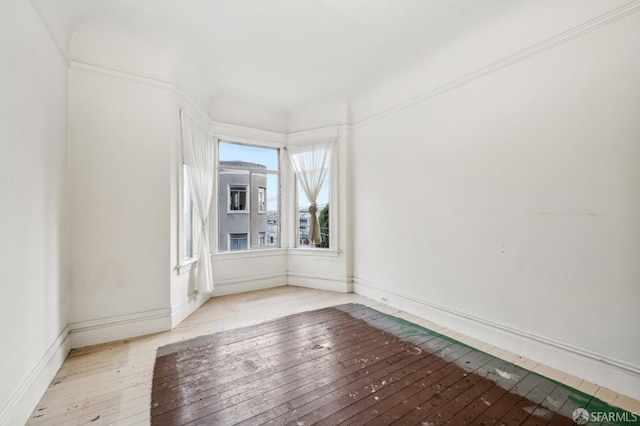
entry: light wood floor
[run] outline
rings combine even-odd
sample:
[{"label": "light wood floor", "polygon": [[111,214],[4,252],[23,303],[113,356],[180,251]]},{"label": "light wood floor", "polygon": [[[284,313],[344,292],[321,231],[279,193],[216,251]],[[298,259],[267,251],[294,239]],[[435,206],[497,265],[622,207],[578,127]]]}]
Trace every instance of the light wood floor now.
[{"label": "light wood floor", "polygon": [[640,402],[598,386],[457,333],[356,294],[343,294],[289,286],[216,298],[209,301],[172,331],[74,350],[69,355],[33,413],[28,425],[105,425],[109,424],[128,425],[149,425],[152,375],[157,347],[220,331],[261,323],[282,316],[347,303],[359,303],[408,320],[454,338],[496,356],[566,384],[611,404],[632,412],[640,412]]}]

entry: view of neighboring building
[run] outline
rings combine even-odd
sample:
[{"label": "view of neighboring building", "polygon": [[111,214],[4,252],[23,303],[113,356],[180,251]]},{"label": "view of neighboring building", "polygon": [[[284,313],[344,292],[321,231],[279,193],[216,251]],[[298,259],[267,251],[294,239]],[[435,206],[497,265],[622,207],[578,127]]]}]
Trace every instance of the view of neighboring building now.
[{"label": "view of neighboring building", "polygon": [[[266,166],[257,163],[240,161],[220,161],[218,202],[218,218],[219,222],[218,245],[220,251],[231,251],[262,247],[269,245],[277,245],[277,231],[275,233],[276,239],[269,230],[269,215],[267,211],[267,180],[265,172]],[[275,222],[277,228],[277,212]]]},{"label": "view of neighboring building", "polygon": [[[219,251],[234,251],[279,245],[278,212],[267,211],[267,178],[265,172],[266,166],[260,163],[245,161],[220,161],[218,201],[218,221],[219,225],[218,242]],[[311,217],[308,207],[300,207],[299,212],[299,223],[298,246],[311,246],[309,239],[311,231]],[[328,229],[321,229],[321,234],[328,238]],[[322,210],[325,205],[318,205],[318,211]]]},{"label": "view of neighboring building", "polygon": [[298,245],[309,245],[309,240],[308,240],[311,229],[311,216],[307,208],[301,208],[299,211],[299,238]]},{"label": "view of neighboring building", "polygon": [[269,211],[267,213],[267,246],[279,246],[279,240],[278,236],[279,234],[278,219],[279,217],[277,212]]}]

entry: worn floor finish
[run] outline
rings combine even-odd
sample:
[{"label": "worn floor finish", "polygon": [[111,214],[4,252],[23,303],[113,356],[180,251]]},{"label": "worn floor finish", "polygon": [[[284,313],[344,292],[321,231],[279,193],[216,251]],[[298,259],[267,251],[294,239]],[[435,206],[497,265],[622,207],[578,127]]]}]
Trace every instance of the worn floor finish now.
[{"label": "worn floor finish", "polygon": [[152,425],[215,424],[230,425],[292,424],[297,425],[377,424],[382,425],[437,425],[442,424],[475,425],[501,424],[510,425],[573,425],[571,417],[574,409],[603,404],[589,396],[432,331],[381,313],[363,305],[350,304],[290,316],[251,327],[227,331],[159,348],[154,369],[151,406]]},{"label": "worn floor finish", "polygon": [[359,303],[431,329],[495,356],[551,378],[619,407],[632,411],[640,412],[640,402],[589,382],[543,365],[445,328],[441,326],[356,294],[344,294],[290,286],[212,298],[173,330],[156,334],[73,350],[64,363],[34,410],[27,424],[32,425],[149,425],[151,410],[152,376],[158,347],[178,342],[183,342],[197,337],[248,326],[256,326],[284,316],[347,303]]}]

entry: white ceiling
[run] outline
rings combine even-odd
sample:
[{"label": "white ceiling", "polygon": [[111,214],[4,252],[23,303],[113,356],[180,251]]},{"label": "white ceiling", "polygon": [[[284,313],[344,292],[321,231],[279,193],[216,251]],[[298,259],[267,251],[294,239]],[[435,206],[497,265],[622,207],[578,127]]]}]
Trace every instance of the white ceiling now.
[{"label": "white ceiling", "polygon": [[306,105],[340,99],[345,100],[431,55],[435,51],[455,45],[461,40],[483,40],[478,35],[490,28],[499,30],[502,24],[510,31],[504,34],[504,46],[511,46],[515,40],[533,44],[625,2],[615,0],[388,0],[34,0],[45,16],[51,29],[72,60],[172,82],[205,105],[220,97],[249,100],[260,105],[289,110]]}]

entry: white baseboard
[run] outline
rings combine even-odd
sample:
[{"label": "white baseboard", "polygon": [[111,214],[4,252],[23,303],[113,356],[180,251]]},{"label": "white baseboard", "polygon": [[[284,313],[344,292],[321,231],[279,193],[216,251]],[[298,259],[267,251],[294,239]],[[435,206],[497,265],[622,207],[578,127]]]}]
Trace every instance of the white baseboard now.
[{"label": "white baseboard", "polygon": [[171,327],[174,328],[195,311],[211,297],[211,293],[196,293],[194,292],[176,305],[172,306],[171,313]]},{"label": "white baseboard", "polygon": [[70,350],[69,327],[66,327],[51,346],[5,405],[0,410],[0,426],[9,426],[21,424],[25,424],[30,417],[33,411],[67,356]]},{"label": "white baseboard", "polygon": [[170,330],[172,323],[172,315],[171,309],[167,308],[136,313],[80,322],[70,324],[70,328],[71,348],[76,348],[150,334]]},{"label": "white baseboard", "polygon": [[288,285],[324,290],[345,293],[352,292],[352,283],[346,277],[336,276],[331,276],[298,272],[290,272],[288,274]]},{"label": "white baseboard", "polygon": [[287,273],[276,273],[274,274],[256,275],[225,280],[214,280],[214,288],[211,297],[214,297],[247,292],[283,286],[287,285]]},{"label": "white baseboard", "polygon": [[640,399],[640,365],[605,354],[536,334],[532,332],[483,318],[432,302],[395,291],[378,284],[358,278],[354,278],[354,292],[377,301],[383,300],[391,306],[456,331],[540,363],[610,389],[636,399]]}]

